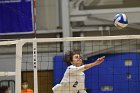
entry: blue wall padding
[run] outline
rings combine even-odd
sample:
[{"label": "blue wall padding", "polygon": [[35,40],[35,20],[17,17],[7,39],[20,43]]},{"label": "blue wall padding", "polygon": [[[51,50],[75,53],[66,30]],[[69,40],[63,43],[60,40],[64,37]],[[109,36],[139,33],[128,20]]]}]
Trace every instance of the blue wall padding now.
[{"label": "blue wall padding", "polygon": [[54,64],[53,65],[54,71],[53,69],[53,73],[54,77],[53,75],[54,79],[53,77],[53,83],[56,84],[60,83],[61,79],[62,79],[65,71],[67,67],[67,66],[63,61],[63,56],[55,56],[53,59]]},{"label": "blue wall padding", "polygon": [[[85,85],[88,90],[88,93],[140,93],[140,54],[138,53],[119,53],[117,54],[103,54],[106,56],[105,60],[101,65],[97,66],[94,67],[86,71],[85,70],[86,77],[85,81]],[[60,82],[62,78],[67,66],[66,65],[63,61],[63,56],[55,56],[54,59],[54,84],[56,84]],[[86,64],[93,62],[98,58],[104,55],[96,55],[98,56],[94,56],[87,58],[89,59],[85,61],[85,65]],[[111,86],[113,87],[113,91],[103,91],[100,89],[104,86]],[[125,60],[128,59],[132,60],[132,66],[125,66]],[[131,78],[129,79],[127,78],[129,73],[130,75],[131,73]]]}]

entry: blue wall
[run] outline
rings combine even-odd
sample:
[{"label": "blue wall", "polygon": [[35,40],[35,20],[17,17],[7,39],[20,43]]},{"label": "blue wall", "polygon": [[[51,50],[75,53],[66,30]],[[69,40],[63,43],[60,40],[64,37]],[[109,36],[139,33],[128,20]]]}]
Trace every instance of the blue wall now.
[{"label": "blue wall", "polygon": [[[105,62],[98,66],[92,68],[86,71],[85,70],[86,78],[86,88],[87,88],[89,92],[87,93],[140,93],[140,54],[136,53],[122,53],[120,54],[115,54],[105,55],[106,57]],[[63,61],[63,57],[61,56],[55,56],[54,59],[54,84],[55,84],[59,83],[62,78],[66,68],[66,64]],[[89,60],[85,61],[86,64],[94,61],[99,57],[103,55],[97,55],[99,56],[94,56],[87,59]],[[111,86],[113,87],[113,91],[101,91],[101,87],[103,87],[104,86]],[[125,60],[127,59],[131,59],[132,61],[132,66],[126,67],[125,64]],[[131,79],[129,79],[127,78],[128,74],[129,72],[132,76]]]}]

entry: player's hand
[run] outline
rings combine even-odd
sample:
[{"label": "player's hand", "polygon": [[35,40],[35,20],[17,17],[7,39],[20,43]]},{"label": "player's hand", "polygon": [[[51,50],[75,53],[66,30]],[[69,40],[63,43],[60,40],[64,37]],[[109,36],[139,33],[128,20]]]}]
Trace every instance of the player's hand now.
[{"label": "player's hand", "polygon": [[97,65],[98,65],[102,63],[104,61],[105,57],[106,56],[103,56],[99,58],[95,61],[96,66]]}]

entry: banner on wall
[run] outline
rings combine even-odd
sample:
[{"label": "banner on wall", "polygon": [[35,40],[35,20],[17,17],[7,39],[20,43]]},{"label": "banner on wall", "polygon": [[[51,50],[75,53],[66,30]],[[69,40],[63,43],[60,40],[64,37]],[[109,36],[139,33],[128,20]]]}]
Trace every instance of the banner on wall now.
[{"label": "banner on wall", "polygon": [[14,34],[18,34],[33,33],[33,3],[32,5],[33,0],[0,0],[0,35]]}]

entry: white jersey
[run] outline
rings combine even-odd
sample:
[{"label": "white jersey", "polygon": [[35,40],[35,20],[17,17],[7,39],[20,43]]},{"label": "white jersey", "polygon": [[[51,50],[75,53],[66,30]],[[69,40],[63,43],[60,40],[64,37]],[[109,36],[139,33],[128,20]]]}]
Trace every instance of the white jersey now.
[{"label": "white jersey", "polygon": [[67,69],[64,75],[62,80],[61,80],[60,84],[58,84],[52,88],[54,93],[77,93],[79,90],[79,93],[87,93],[85,90],[85,74],[82,72],[85,70],[84,65],[83,65],[79,67],[77,67],[73,65],[72,65],[68,67],[67,68]]}]

